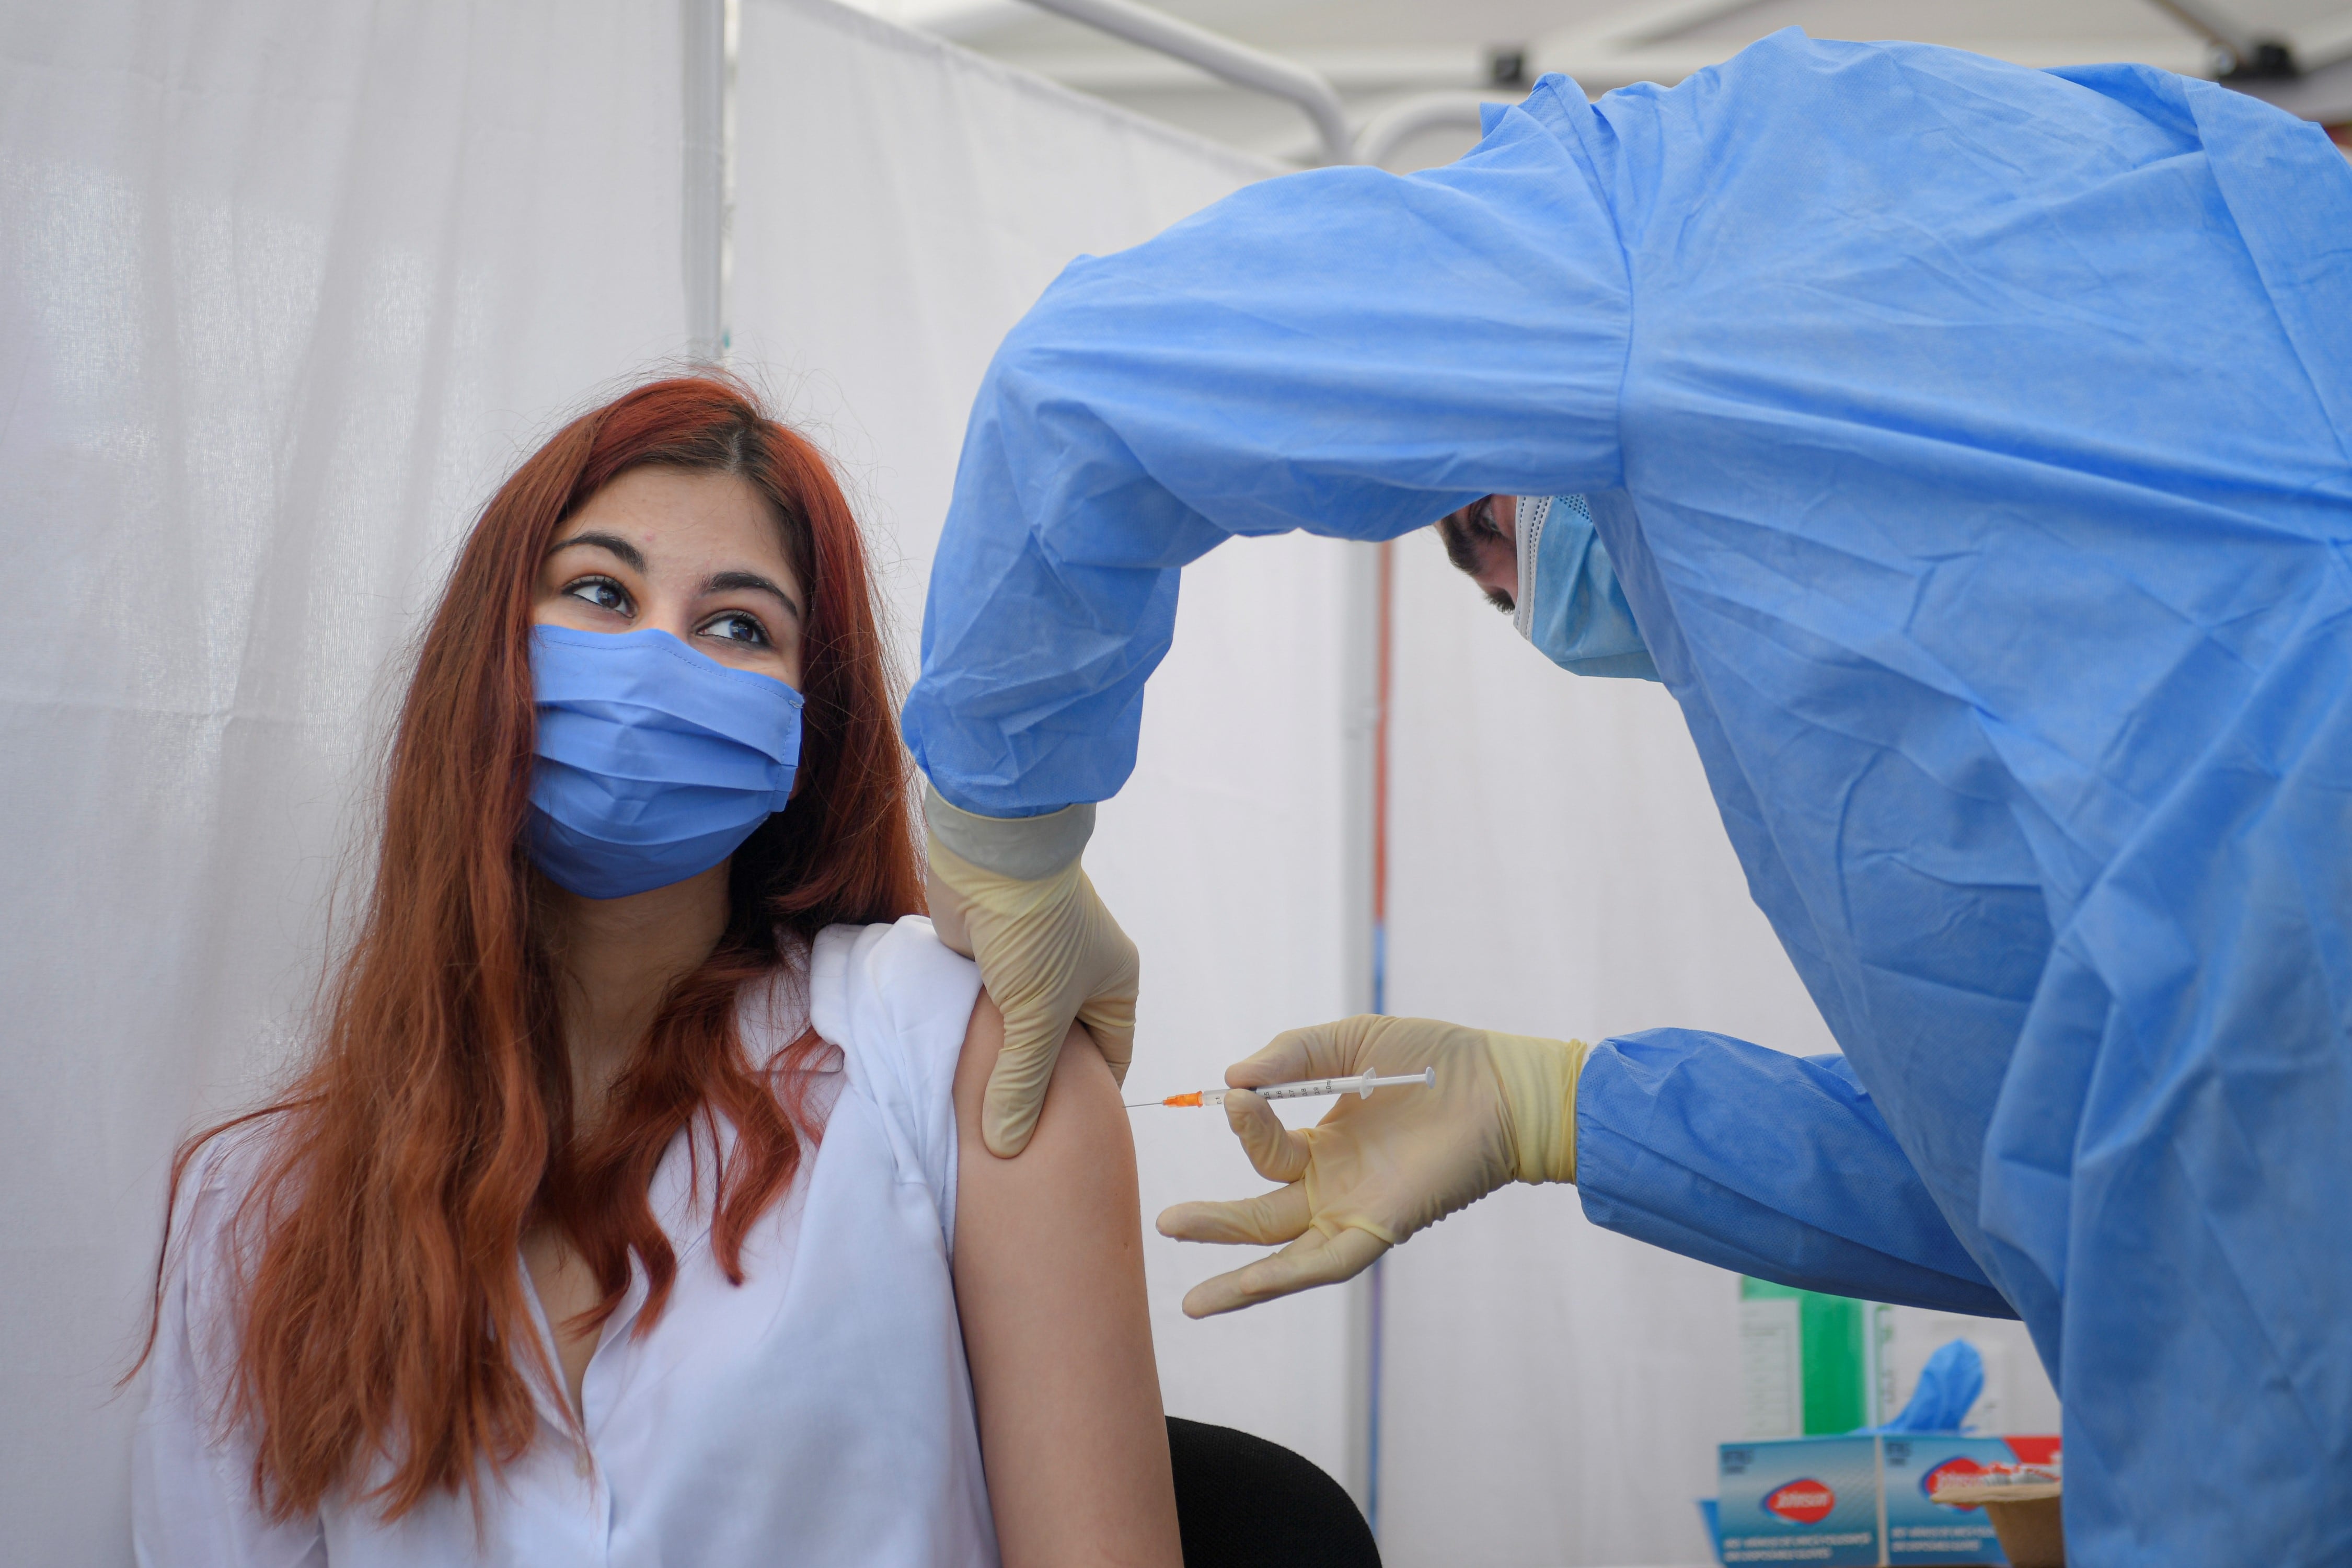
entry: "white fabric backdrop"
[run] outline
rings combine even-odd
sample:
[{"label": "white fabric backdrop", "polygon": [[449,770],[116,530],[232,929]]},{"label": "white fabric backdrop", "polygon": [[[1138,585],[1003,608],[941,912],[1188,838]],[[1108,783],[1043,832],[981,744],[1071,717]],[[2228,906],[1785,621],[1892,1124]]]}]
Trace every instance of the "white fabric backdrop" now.
[{"label": "white fabric backdrop", "polygon": [[680,62],[677,10],[631,0],[416,0],[396,6],[321,5],[300,0],[13,5],[0,22],[0,536],[13,584],[0,645],[0,1562],[44,1567],[127,1563],[127,1433],[139,1396],[107,1397],[131,1352],[170,1146],[205,1104],[244,1099],[308,993],[335,849],[385,667],[446,567],[449,547],[500,474],[586,392],[685,346],[680,268]]},{"label": "white fabric backdrop", "polygon": [[[971,400],[1001,336],[1070,258],[1126,247],[1266,172],[1265,166],[822,0],[745,0],[739,52],[732,323],[735,360],[826,441],[859,489],[863,515],[899,557],[888,580],[910,668],[924,589]],[[1293,537],[1221,550],[1186,574],[1174,650],[1150,686],[1139,765],[1131,784],[1104,810],[1087,866],[1145,955],[1133,1099],[1199,1088],[1283,1027],[1345,1012],[1340,679],[1343,546]],[[1205,1324],[1183,1320],[1177,1304],[1188,1285],[1238,1259],[1149,1237],[1146,1255],[1163,1389],[1171,1413],[1241,1426],[1292,1447],[1345,1479],[1351,1347],[1346,1295],[1331,1291]],[[1135,1115],[1146,1219],[1178,1199],[1262,1191],[1217,1114],[1153,1109]]]},{"label": "white fabric backdrop", "polygon": [[[1588,1041],[1660,1024],[1714,1028],[1789,1050],[1837,1048],[1747,890],[1675,703],[1654,683],[1568,678],[1548,663],[1449,566],[1432,533],[1399,542],[1388,993],[1392,1011]],[[1383,1553],[1395,1568],[1517,1568],[1528,1563],[1698,1563],[1711,1557],[1692,1500],[1714,1493],[1715,1444],[1740,1436],[1736,1277],[1591,1226],[1570,1189],[1510,1187],[1394,1253],[1388,1268],[1381,1499]]]},{"label": "white fabric backdrop", "polygon": [[[137,1401],[107,1394],[131,1349],[168,1148],[203,1108],[246,1099],[290,1036],[314,970],[336,859],[398,652],[488,489],[567,409],[683,347],[679,11],[623,0],[430,0],[380,14],[269,0],[15,8],[0,27],[0,527],[16,574],[0,683],[0,1050],[11,1088],[0,1100],[0,1563],[123,1562],[124,1434]],[[738,362],[837,452],[880,543],[908,658],[967,404],[999,335],[1073,255],[1128,246],[1266,170],[819,0],[744,0],[733,318]],[[1829,1042],[1746,895],[1671,702],[1655,688],[1560,679],[1481,607],[1424,535],[1402,544],[1390,994],[1394,1009],[1587,1037],[1666,1022],[1718,1027],[1791,1049]],[[1693,1499],[1737,1420],[1735,1299],[1728,1277],[1592,1231],[1568,1194],[1512,1191],[1419,1239],[1391,1263],[1382,1527],[1398,1565],[1698,1561]],[[1227,547],[1188,574],[1175,652],[1153,685],[1138,776],[1105,816],[1089,864],[1148,955],[1136,1094],[1199,1087],[1277,1029],[1350,1007],[1342,547],[1297,538]],[[1202,1325],[1177,1313],[1182,1289],[1231,1258],[1151,1239],[1147,1261],[1169,1408],[1266,1434],[1349,1477],[1351,1303],[1328,1291]],[[1139,1116],[1145,1206],[1259,1188],[1212,1112]]]},{"label": "white fabric backdrop", "polygon": [[[1676,704],[1655,683],[1567,678],[1538,656],[1446,563],[1432,533],[1399,542],[1389,954],[1391,1010],[1588,1041],[1663,1025],[1711,1029],[1801,1055],[1838,1048],[1747,889]],[[1737,1277],[1601,1230],[1585,1221],[1573,1191],[1514,1186],[1417,1238],[1389,1263],[1381,1505],[1382,1550],[1392,1568],[1520,1568],[1527,1564],[1700,1563],[1711,1559],[1693,1500],[1715,1494],[1717,1444],[1741,1438]],[[2011,1430],[2056,1430],[2057,1405],[2021,1326],[1900,1310],[1907,1352],[1895,1396],[1906,1400],[1927,1351],[1966,1327],[1998,1371]]]}]

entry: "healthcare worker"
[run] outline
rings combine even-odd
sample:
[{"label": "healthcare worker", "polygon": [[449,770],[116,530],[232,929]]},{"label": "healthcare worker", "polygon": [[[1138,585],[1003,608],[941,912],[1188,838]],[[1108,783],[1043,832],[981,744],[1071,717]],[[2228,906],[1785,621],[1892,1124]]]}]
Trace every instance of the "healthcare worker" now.
[{"label": "healthcare worker", "polygon": [[[1131,1033],[1136,958],[1079,869],[1093,809],[1131,770],[1145,680],[1170,644],[1181,566],[1233,535],[1395,536],[1494,496],[1535,500],[1454,518],[1455,544],[1476,564],[1507,542],[1520,629],[1563,666],[1661,679],[1681,705],[1748,882],[1844,1052],[1804,1060],[1718,1036],[1667,1028],[1586,1047],[1417,1020],[1365,1018],[1282,1036],[1230,1082],[1435,1065],[1438,1090],[1351,1100],[1310,1134],[1286,1136],[1255,1096],[1229,1102],[1258,1169],[1287,1185],[1247,1205],[1181,1205],[1160,1221],[1171,1235],[1291,1245],[1192,1293],[1197,1314],[1346,1277],[1418,1228],[1507,1181],[1574,1182],[1596,1223],[1734,1269],[1852,1296],[2025,1319],[2063,1397],[2069,1548],[2077,1564],[2352,1562],[2352,172],[2318,130],[2217,86],[2129,65],[2038,72],[1937,47],[1815,42],[1790,29],[1669,90],[1641,85],[1597,102],[1549,77],[1459,163],[1410,177],[1339,167],[1254,184],[1129,253],[1074,263],[1004,342],[978,396],[935,572],[905,732],[929,780],[936,910],[976,955],[1009,1024],[985,1134],[1000,1153],[1024,1142],[1063,1019],[1076,1015],[1123,1060]],[[1588,810],[1567,777],[1525,782],[1563,814]]]}]

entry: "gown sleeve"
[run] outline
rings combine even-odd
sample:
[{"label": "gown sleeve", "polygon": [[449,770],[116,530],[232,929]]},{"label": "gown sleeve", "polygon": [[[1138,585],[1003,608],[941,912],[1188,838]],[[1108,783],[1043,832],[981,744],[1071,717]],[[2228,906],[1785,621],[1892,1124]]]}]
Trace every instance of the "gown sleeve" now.
[{"label": "gown sleeve", "polygon": [[321,1524],[316,1513],[284,1521],[270,1520],[258,1506],[252,1489],[252,1448],[240,1433],[224,1429],[221,1415],[234,1350],[230,1307],[231,1258],[228,1217],[237,1200],[224,1172],[217,1142],[190,1170],[182,1215],[164,1278],[158,1331],[148,1368],[148,1401],[134,1430],[131,1532],[138,1568],[325,1568],[327,1557]]},{"label": "gown sleeve", "polygon": [[1992,1317],[2017,1316],[1961,1244],[1843,1056],[1796,1058],[1710,1032],[1662,1028],[1604,1041],[1586,1058],[1577,1092],[1577,1178],[1586,1215],[1598,1225],[1702,1261],[1790,1286],[1858,1298]]},{"label": "gown sleeve", "polygon": [[975,403],[929,586],[919,679],[905,707],[905,738],[932,783],[950,803],[988,815],[1022,816],[1114,795],[1132,769],[1144,682],[1170,647],[1180,568],[1230,536],[1304,531],[1363,541],[1396,537],[1486,493],[1575,494],[1620,483],[1617,407],[1630,321],[1624,260],[1607,203],[1580,143],[1550,121],[1591,112],[1572,89],[1547,83],[1545,118],[1514,108],[1462,163],[1408,177],[1360,167],[1314,171],[1247,187],[1132,251],[1073,262],[1000,347]]}]

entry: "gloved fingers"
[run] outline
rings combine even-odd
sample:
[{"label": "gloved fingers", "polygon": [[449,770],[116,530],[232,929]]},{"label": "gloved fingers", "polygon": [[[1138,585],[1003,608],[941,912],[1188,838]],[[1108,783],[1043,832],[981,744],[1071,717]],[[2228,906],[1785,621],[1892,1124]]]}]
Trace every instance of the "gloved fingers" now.
[{"label": "gloved fingers", "polygon": [[1006,1159],[1021,1153],[1032,1137],[1070,1019],[1054,1017],[1047,1001],[1034,999],[1018,1007],[1001,1005],[1004,1022],[1004,1043],[991,1073],[983,1101],[982,1122],[983,1142],[992,1154]]},{"label": "gloved fingers", "polygon": [[1307,1140],[1284,1126],[1268,1103],[1258,1096],[1243,1090],[1228,1093],[1223,1104],[1230,1125],[1258,1174],[1276,1182],[1297,1182],[1305,1173],[1311,1157]]},{"label": "gloved fingers", "polygon": [[1160,1215],[1156,1226],[1163,1236],[1181,1240],[1213,1243],[1269,1246],[1290,1242],[1306,1231],[1312,1215],[1303,1183],[1297,1182],[1258,1197],[1231,1202],[1190,1202],[1171,1206]]},{"label": "gloved fingers", "polygon": [[1226,1312],[1311,1288],[1343,1281],[1360,1272],[1387,1250],[1390,1245],[1369,1232],[1350,1226],[1328,1237],[1319,1231],[1310,1231],[1276,1254],[1203,1282],[1189,1291],[1181,1305],[1186,1315],[1195,1319]]},{"label": "gloved fingers", "polygon": [[1091,1032],[1118,1083],[1122,1086],[1132,1058],[1139,974],[1139,955],[1134,944],[1104,905],[1082,869],[1077,878],[1079,895],[1087,911],[1096,971],[1087,984],[1087,992],[1076,1016]]},{"label": "gloved fingers", "polygon": [[1078,1008],[1077,1021],[1086,1026],[1113,1074],[1116,1082],[1122,1086],[1132,1061],[1136,1008],[1135,993],[1131,987],[1123,997],[1112,996],[1093,998]]},{"label": "gloved fingers", "polygon": [[1257,1052],[1227,1068],[1226,1082],[1230,1087],[1245,1088],[1361,1072],[1369,1041],[1368,1018],[1358,1017],[1285,1031]]}]

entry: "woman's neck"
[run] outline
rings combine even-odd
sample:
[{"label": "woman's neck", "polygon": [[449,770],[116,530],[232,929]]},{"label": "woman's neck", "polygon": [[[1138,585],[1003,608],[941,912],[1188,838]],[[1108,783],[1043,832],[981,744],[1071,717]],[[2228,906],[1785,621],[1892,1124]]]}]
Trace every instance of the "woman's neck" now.
[{"label": "woman's neck", "polygon": [[725,863],[684,881],[627,897],[599,901],[549,889],[546,931],[561,987],[562,1024],[571,1069],[575,1127],[583,1131],[600,1121],[607,1093],[640,1048],[666,992],[709,957],[728,926],[729,866]]}]

